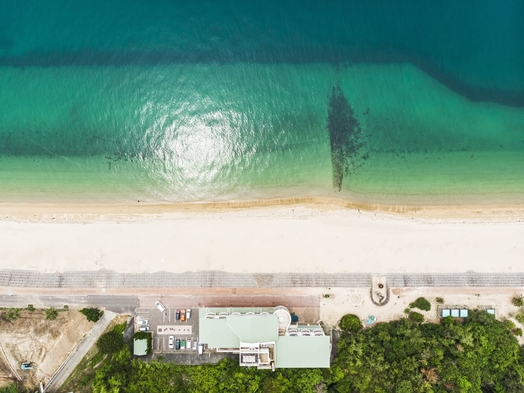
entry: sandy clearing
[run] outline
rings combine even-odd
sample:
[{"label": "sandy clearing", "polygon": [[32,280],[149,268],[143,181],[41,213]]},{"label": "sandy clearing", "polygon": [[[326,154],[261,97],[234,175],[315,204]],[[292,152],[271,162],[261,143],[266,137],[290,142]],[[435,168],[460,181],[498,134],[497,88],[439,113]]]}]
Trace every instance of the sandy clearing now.
[{"label": "sandy clearing", "polygon": [[[87,321],[84,315],[72,310],[60,312],[57,319],[53,321],[46,320],[44,312],[40,311],[31,312],[23,310],[19,319],[1,324],[0,329],[0,338],[10,362],[17,370],[27,387],[31,386],[52,376],[62,362],[75,347],[81,339],[91,328],[94,324]],[[34,362],[37,366],[35,370],[25,371],[19,370],[20,364],[25,361]]]},{"label": "sandy clearing", "polygon": [[[511,303],[511,299],[514,294],[522,293],[524,288],[430,288],[392,288],[389,302],[382,306],[377,306],[371,301],[369,288],[325,288],[323,293],[333,295],[329,298],[320,297],[320,318],[327,327],[336,327],[342,316],[348,314],[354,314],[360,317],[365,327],[373,325],[365,325],[371,315],[376,318],[376,323],[391,321],[406,317],[404,310],[419,297],[424,297],[432,304],[431,311],[412,310],[423,314],[426,322],[439,323],[436,297],[441,297],[445,300],[442,306],[451,307],[464,307],[470,309],[474,309],[486,307],[494,307],[496,314],[496,318],[500,320],[509,319],[513,321],[517,327],[524,328],[514,317],[522,308],[516,307]],[[517,337],[520,344],[524,346],[524,337]]]},{"label": "sandy clearing", "polygon": [[4,269],[31,269],[52,272],[107,269],[122,272],[143,272],[166,271],[177,272],[211,270],[246,273],[267,272],[379,273],[414,272],[515,272],[523,270],[524,244],[524,223],[516,218],[512,221],[495,221],[418,219],[354,210],[325,210],[306,207],[272,207],[238,211],[169,213],[158,215],[147,215],[121,220],[111,216],[103,216],[96,220],[70,222],[62,218],[51,221],[0,221],[0,259]]}]

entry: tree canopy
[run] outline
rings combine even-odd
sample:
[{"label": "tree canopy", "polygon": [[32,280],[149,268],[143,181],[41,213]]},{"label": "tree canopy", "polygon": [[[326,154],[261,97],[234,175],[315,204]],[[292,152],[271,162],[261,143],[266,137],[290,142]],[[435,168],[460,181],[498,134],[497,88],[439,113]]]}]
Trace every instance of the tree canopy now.
[{"label": "tree canopy", "polygon": [[332,387],[334,392],[445,392],[449,391],[470,392],[521,392],[524,385],[524,374],[523,351],[515,338],[502,322],[498,321],[491,315],[482,311],[472,311],[463,324],[450,317],[443,320],[441,324],[417,323],[404,319],[387,323],[379,324],[356,335],[343,335],[338,343],[338,354],[332,365]]},{"label": "tree canopy", "polygon": [[313,393],[317,392],[316,386],[325,379],[320,369],[282,370],[271,371],[240,367],[238,363],[225,359],[216,365],[209,365],[191,366],[155,361],[146,362],[131,359],[130,352],[126,348],[114,354],[112,362],[105,363],[103,367],[97,371],[93,384],[93,393],[117,392],[140,393],[144,392],[159,393],[181,392],[194,393],[206,392],[213,393],[243,393],[248,392],[281,393],[288,392]]},{"label": "tree canopy", "polygon": [[110,354],[117,352],[123,348],[124,344],[123,335],[117,332],[113,331],[109,331],[101,336],[98,341],[97,345],[101,353]]},{"label": "tree canopy", "polygon": [[99,308],[84,308],[80,310],[81,313],[85,315],[88,321],[93,322],[97,322],[103,314],[103,311],[98,309]]},{"label": "tree canopy", "polygon": [[[468,318],[462,322],[449,317],[442,320],[439,324],[414,322],[407,318],[387,323],[378,323],[372,327],[357,331],[343,330],[337,344],[336,356],[330,369],[278,369],[274,372],[241,367],[235,361],[225,360],[216,365],[191,366],[152,360],[147,362],[137,359],[133,359],[128,348],[121,345],[113,355],[106,357],[92,380],[92,391],[96,393],[117,392],[125,393],[204,392],[216,393],[225,392],[256,392],[273,393],[298,392],[303,393],[330,392],[334,393],[381,392],[498,392],[516,393],[524,391],[524,351],[504,322],[498,321],[491,315],[482,311],[470,311]],[[355,317],[345,319],[355,322]]]},{"label": "tree canopy", "polygon": [[356,332],[360,331],[363,327],[363,325],[359,317],[353,314],[347,314],[342,317],[340,323],[340,328],[343,330],[351,332]]},{"label": "tree canopy", "polygon": [[414,302],[410,303],[410,307],[415,308],[417,308],[424,311],[429,311],[431,308],[431,304],[428,300],[423,297],[418,297]]}]

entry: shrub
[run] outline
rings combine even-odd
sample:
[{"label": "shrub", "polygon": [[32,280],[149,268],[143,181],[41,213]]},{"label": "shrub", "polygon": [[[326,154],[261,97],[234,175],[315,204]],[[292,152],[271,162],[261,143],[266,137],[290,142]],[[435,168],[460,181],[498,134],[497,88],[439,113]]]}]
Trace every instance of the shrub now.
[{"label": "shrub", "polygon": [[524,296],[521,294],[516,294],[518,295],[514,295],[511,301],[514,306],[520,307],[524,306]]},{"label": "shrub", "polygon": [[109,331],[101,336],[97,343],[100,352],[107,354],[111,354],[120,351],[124,346],[124,342],[122,334],[118,333],[114,331]]},{"label": "shrub", "polygon": [[13,383],[11,383],[11,384],[5,387],[1,387],[0,389],[0,393],[21,393],[27,391],[25,390],[19,390],[22,389],[18,387],[17,384]]},{"label": "shrub", "polygon": [[510,320],[506,319],[505,321],[504,319],[504,324],[508,330],[511,330],[516,328],[516,326],[514,322]]},{"label": "shrub", "polygon": [[409,313],[409,319],[415,322],[422,322],[424,321],[424,317],[422,314],[413,311]]},{"label": "shrub", "polygon": [[45,313],[46,315],[46,319],[50,320],[54,320],[57,318],[59,311],[53,307],[47,309]]},{"label": "shrub", "polygon": [[411,309],[409,308],[405,308],[404,311],[404,313],[409,314],[411,311]]},{"label": "shrub", "polygon": [[519,323],[524,324],[524,313],[520,313],[516,315],[515,318]]},{"label": "shrub", "polygon": [[81,313],[86,316],[87,320],[91,322],[97,322],[103,314],[103,311],[102,311],[97,308],[84,308],[80,310]]},{"label": "shrub", "polygon": [[522,336],[523,334],[523,330],[521,328],[517,328],[513,330],[513,333],[517,336]]},{"label": "shrub", "polygon": [[444,304],[444,298],[440,297],[436,297],[436,302],[440,304]]},{"label": "shrub", "polygon": [[36,310],[34,306],[32,305],[34,304],[28,304],[27,309],[27,310],[32,312]]},{"label": "shrub", "polygon": [[340,326],[343,330],[351,332],[357,332],[361,330],[362,330],[363,326],[361,321],[359,317],[353,314],[347,314],[342,317],[342,318],[340,322]]},{"label": "shrub", "polygon": [[21,309],[17,308],[8,309],[8,310],[6,314],[6,320],[16,320],[20,317],[20,313]]},{"label": "shrub", "polygon": [[430,302],[426,299],[422,297],[418,297],[414,302],[410,303],[410,307],[413,308],[417,308],[424,311],[430,311],[431,307],[431,306]]}]

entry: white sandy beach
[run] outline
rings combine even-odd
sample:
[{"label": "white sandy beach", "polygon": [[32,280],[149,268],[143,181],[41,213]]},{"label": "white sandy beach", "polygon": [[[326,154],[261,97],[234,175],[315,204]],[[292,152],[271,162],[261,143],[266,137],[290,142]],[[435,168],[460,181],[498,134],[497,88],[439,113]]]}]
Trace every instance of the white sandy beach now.
[{"label": "white sandy beach", "polygon": [[282,206],[228,211],[205,211],[167,212],[132,215],[94,215],[52,214],[52,210],[43,210],[30,221],[31,215],[8,216],[3,210],[0,225],[0,260],[2,269],[31,269],[49,272],[104,269],[125,272],[146,272],[163,271],[178,272],[212,270],[246,273],[260,272],[379,273],[412,272],[521,272],[524,268],[524,221],[516,215],[498,222],[492,219],[467,220],[412,218],[413,214],[393,215],[338,208],[324,209],[313,207]]}]

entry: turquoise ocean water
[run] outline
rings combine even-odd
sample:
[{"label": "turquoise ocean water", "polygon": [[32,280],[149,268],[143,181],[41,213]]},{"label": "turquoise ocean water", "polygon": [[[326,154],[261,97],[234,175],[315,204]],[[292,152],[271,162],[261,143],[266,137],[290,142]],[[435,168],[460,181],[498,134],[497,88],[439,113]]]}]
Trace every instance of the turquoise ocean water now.
[{"label": "turquoise ocean water", "polygon": [[489,1],[392,2],[380,1],[179,1],[92,2],[64,1],[45,2],[0,0],[3,11],[0,15],[0,201],[31,201],[164,202],[230,200],[276,197],[327,196],[383,203],[524,203],[524,2],[509,0],[502,5]]}]

